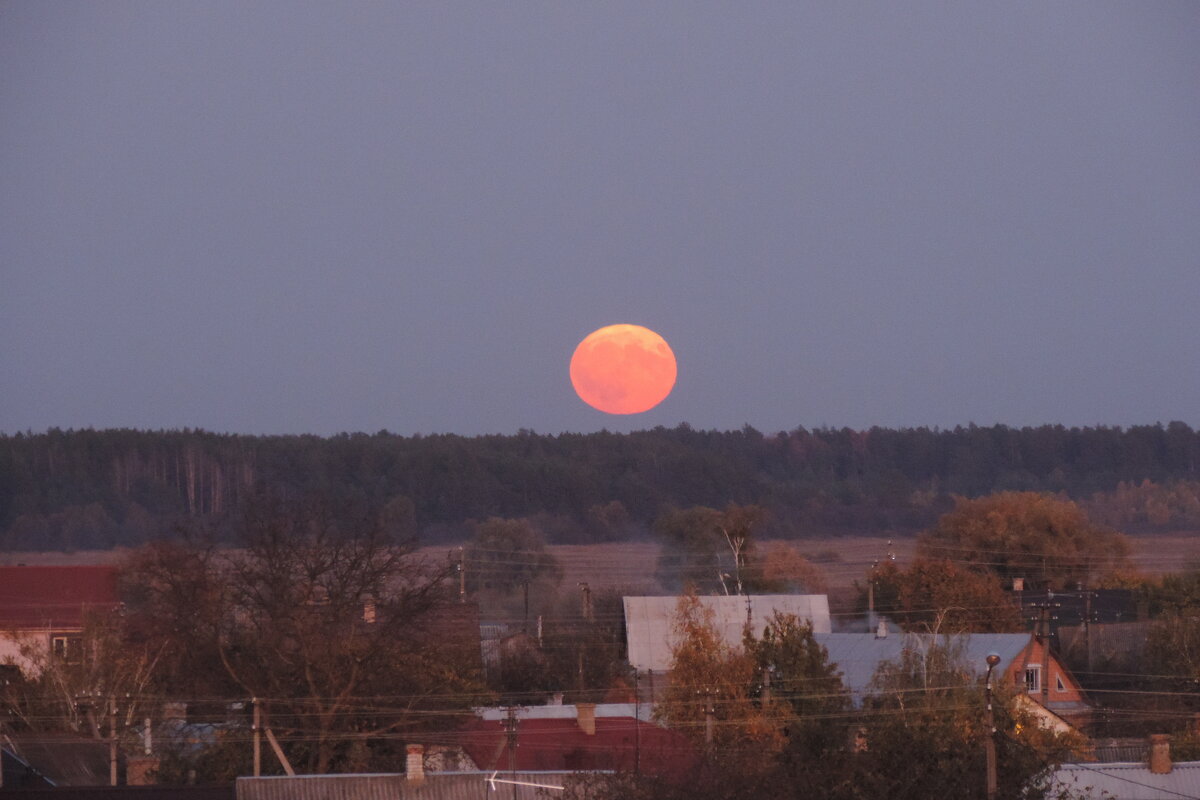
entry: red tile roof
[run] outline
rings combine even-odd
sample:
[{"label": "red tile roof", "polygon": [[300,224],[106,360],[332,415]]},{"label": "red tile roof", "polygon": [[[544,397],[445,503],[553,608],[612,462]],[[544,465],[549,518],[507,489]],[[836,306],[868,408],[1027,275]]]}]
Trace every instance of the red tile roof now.
[{"label": "red tile roof", "polygon": [[[669,777],[682,777],[695,765],[698,755],[688,739],[677,732],[630,717],[597,717],[595,721],[595,735],[585,734],[575,719],[519,719],[517,730],[515,768],[523,771],[592,770],[634,771],[640,763],[641,772]],[[510,769],[505,721],[476,719],[468,723],[460,733],[460,743],[481,770]]]},{"label": "red tile roof", "polygon": [[113,609],[118,605],[116,568],[112,566],[0,566],[0,630],[25,630],[41,628],[79,629],[88,611]]}]

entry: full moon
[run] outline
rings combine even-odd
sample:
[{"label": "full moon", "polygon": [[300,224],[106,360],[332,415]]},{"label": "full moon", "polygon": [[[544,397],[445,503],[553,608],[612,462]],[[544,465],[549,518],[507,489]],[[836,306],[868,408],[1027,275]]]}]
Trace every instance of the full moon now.
[{"label": "full moon", "polygon": [[570,378],[575,391],[584,402],[601,411],[611,414],[635,414],[650,410],[667,397],[673,388],[677,374],[675,356],[663,337],[648,328],[630,324],[617,324],[601,328],[588,335],[577,347],[570,362]]}]

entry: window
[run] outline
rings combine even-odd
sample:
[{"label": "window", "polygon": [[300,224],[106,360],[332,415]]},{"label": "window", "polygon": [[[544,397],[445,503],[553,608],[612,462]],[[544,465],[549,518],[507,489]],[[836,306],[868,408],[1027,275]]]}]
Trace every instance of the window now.
[{"label": "window", "polygon": [[1066,692],[1066,688],[1062,679],[1061,675],[1055,675],[1056,689],[1057,692]]},{"label": "window", "polygon": [[68,663],[79,663],[81,659],[81,636],[57,635],[52,637],[51,641],[52,653],[54,657]]},{"label": "window", "polygon": [[1040,665],[1027,665],[1025,672],[1025,690],[1030,693],[1035,693],[1040,691],[1041,687],[1041,669]]}]

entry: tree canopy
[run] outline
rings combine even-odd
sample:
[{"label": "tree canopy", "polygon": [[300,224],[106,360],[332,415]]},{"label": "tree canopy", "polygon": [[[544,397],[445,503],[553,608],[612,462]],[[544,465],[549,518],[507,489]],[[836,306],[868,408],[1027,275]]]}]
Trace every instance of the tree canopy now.
[{"label": "tree canopy", "polygon": [[159,689],[174,696],[256,698],[268,724],[273,725],[295,765],[303,771],[325,772],[353,761],[366,766],[374,756],[386,762],[396,734],[452,724],[455,714],[488,697],[481,680],[476,618],[458,618],[459,605],[446,584],[454,569],[451,563],[425,563],[413,555],[411,542],[398,540],[386,514],[333,508],[327,498],[309,497],[288,501],[266,495],[245,506],[236,549],[215,550],[194,544],[157,545],[133,556],[126,571],[129,637],[160,643],[165,669],[156,675]]},{"label": "tree canopy", "polygon": [[663,544],[655,575],[664,586],[675,588],[692,587],[695,591],[729,594],[742,594],[764,587],[763,568],[756,554],[756,532],[768,518],[765,509],[758,506],[745,506],[731,503],[722,511],[702,506],[665,511],[655,522],[654,532]]},{"label": "tree canopy", "polygon": [[555,585],[561,578],[562,571],[553,557],[545,549],[545,543],[537,529],[527,520],[492,517],[476,525],[474,534],[466,546],[464,556],[467,589],[471,591],[490,590],[501,592],[511,591],[534,581],[547,581]]},{"label": "tree canopy", "polygon": [[399,436],[385,431],[331,436],[238,436],[199,431],[76,430],[0,435],[0,549],[74,549],[134,546],[172,531],[180,520],[209,520],[225,537],[233,537],[239,506],[261,486],[283,496],[325,495],[381,507],[390,503],[430,540],[461,542],[471,535],[467,520],[540,517],[543,535],[556,544],[642,536],[664,508],[759,506],[771,512],[760,534],[765,539],[884,529],[901,532],[925,529],[960,496],[971,497],[1004,490],[1062,493],[1085,505],[1094,520],[1137,530],[1200,528],[1200,433],[1181,422],[1125,428],[966,426],[949,429],[796,429],[767,435],[753,429],[702,432],[683,425],[629,433],[539,435],[528,430],[512,436]]},{"label": "tree canopy", "polygon": [[[1024,629],[1019,608],[1004,590],[998,577],[988,572],[980,573],[945,559],[918,558],[904,570],[890,560],[869,570],[866,581],[874,587],[874,611],[887,616],[907,630],[948,633],[976,632],[981,633],[1016,632]],[[868,586],[860,586],[859,609],[867,609]]]},{"label": "tree canopy", "polygon": [[993,573],[1009,584],[1013,578],[1022,578],[1029,588],[1043,587],[1057,589],[1087,585],[1129,568],[1130,543],[1122,534],[1092,523],[1076,503],[1049,495],[1030,492],[1003,492],[974,499],[958,498],[954,509],[944,515],[919,538],[918,555],[931,559],[949,559],[977,572]]}]

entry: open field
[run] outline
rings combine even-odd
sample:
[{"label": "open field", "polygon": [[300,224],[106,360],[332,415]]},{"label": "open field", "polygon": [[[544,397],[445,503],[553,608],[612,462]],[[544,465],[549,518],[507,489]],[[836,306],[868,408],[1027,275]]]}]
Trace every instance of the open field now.
[{"label": "open field", "polygon": [[[564,569],[563,587],[587,581],[594,590],[617,588],[636,593],[654,593],[659,591],[654,575],[658,546],[654,543],[627,542],[590,545],[557,545],[548,547]],[[790,544],[818,564],[831,589],[844,588],[861,578],[873,562],[883,560],[889,551],[889,540],[885,537],[849,537],[794,540]],[[1130,537],[1137,566],[1150,575],[1176,571],[1200,561],[1200,532],[1180,532]],[[0,564],[27,564],[58,565],[118,563],[128,551],[123,549],[101,551],[51,552],[0,552]],[[890,549],[900,563],[908,562],[915,549],[915,538],[894,539]],[[422,548],[421,553],[430,558],[444,558],[452,548],[444,546]],[[760,545],[764,550],[771,542]]]}]

